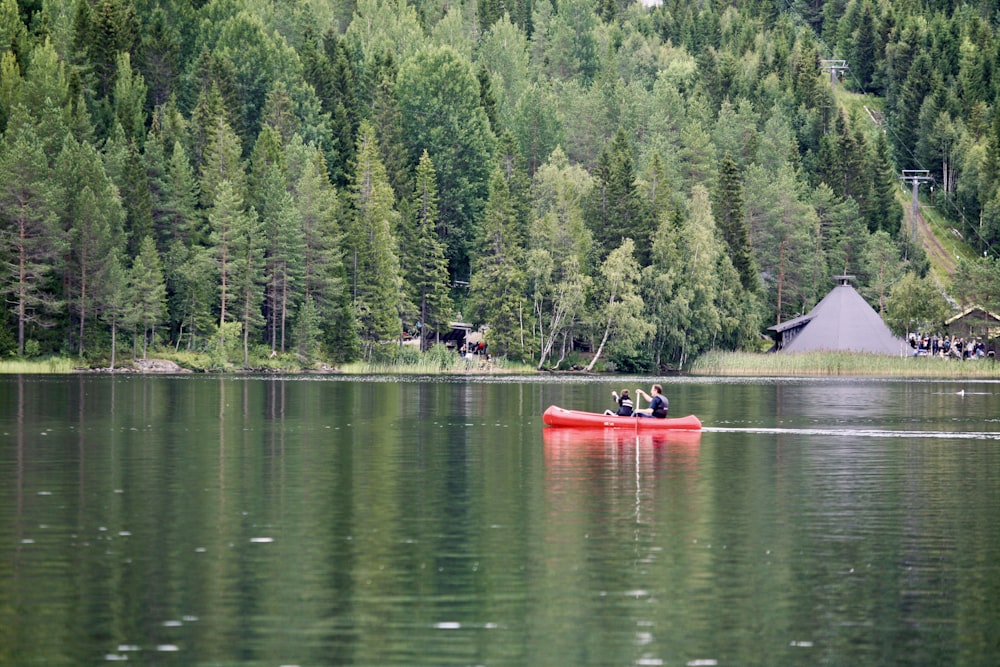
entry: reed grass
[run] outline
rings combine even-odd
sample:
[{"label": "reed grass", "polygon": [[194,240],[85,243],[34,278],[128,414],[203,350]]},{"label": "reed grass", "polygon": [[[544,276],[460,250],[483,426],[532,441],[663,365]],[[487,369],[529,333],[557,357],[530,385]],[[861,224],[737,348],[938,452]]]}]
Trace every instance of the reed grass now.
[{"label": "reed grass", "polygon": [[534,367],[501,359],[488,363],[482,363],[477,360],[467,361],[455,355],[455,361],[443,365],[440,360],[423,358],[416,362],[402,360],[373,362],[357,361],[344,364],[338,367],[339,371],[347,374],[370,375],[503,375],[534,374],[538,372]]},{"label": "reed grass", "polygon": [[41,359],[16,359],[0,360],[0,374],[62,374],[75,372],[76,367],[72,359],[60,357]]},{"label": "reed grass", "polygon": [[852,376],[926,378],[1000,379],[1000,366],[993,359],[961,360],[932,357],[898,357],[851,352],[824,351],[820,352],[785,354],[771,354],[728,352],[710,352],[695,360],[690,369],[690,375],[735,376]]}]

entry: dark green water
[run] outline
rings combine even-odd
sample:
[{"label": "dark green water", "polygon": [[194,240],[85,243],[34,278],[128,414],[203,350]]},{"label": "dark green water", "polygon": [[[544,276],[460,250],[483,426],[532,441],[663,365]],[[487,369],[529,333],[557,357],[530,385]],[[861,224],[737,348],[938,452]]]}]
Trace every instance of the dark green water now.
[{"label": "dark green water", "polygon": [[500,665],[535,667],[643,665],[994,665],[1000,663],[1000,383],[682,379],[665,383],[673,414],[698,413],[708,429],[695,437],[575,434],[543,428],[539,415],[548,404],[595,410],[611,406],[610,389],[648,387],[652,379],[459,381],[405,379],[31,376],[0,379],[0,666],[130,664],[136,665],[369,666]]}]

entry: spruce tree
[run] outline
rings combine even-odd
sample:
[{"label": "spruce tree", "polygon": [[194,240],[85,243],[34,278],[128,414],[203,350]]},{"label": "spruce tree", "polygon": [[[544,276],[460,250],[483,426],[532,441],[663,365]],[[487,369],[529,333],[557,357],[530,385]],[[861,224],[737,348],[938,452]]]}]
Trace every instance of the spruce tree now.
[{"label": "spruce tree", "polygon": [[98,317],[110,327],[111,333],[110,370],[115,371],[117,358],[117,346],[118,331],[125,323],[129,307],[128,276],[122,265],[122,261],[119,253],[113,253],[109,260],[108,268],[103,278],[100,294],[100,304],[98,308]]},{"label": "spruce tree", "polygon": [[485,324],[488,328],[486,336],[488,343],[497,354],[520,358],[524,352],[525,329],[524,295],[526,288],[524,249],[508,184],[501,170],[495,169],[490,180],[490,194],[480,230],[477,234],[470,286],[469,305],[476,322]]},{"label": "spruce tree", "polygon": [[349,361],[357,358],[360,353],[359,340],[351,301],[342,248],[345,238],[338,222],[341,210],[336,191],[330,182],[323,153],[314,147],[301,147],[306,154],[300,174],[292,185],[299,216],[304,246],[302,269],[302,292],[305,299],[311,299],[323,325],[323,339],[330,355],[336,361]]},{"label": "spruce tree", "polygon": [[609,147],[602,152],[595,174],[596,181],[588,211],[588,223],[593,234],[599,260],[603,261],[609,252],[620,245],[623,238],[632,238],[635,245],[636,254],[641,266],[648,265],[650,252],[649,246],[652,234],[652,219],[638,191],[632,155],[632,148],[623,128],[619,127]]},{"label": "spruce tree", "polygon": [[216,187],[215,201],[208,215],[210,232],[209,240],[215,265],[215,272],[219,279],[219,326],[220,334],[226,322],[231,319],[230,310],[234,296],[234,290],[239,287],[233,283],[237,281],[237,237],[247,225],[244,218],[248,215],[244,208],[244,200],[230,180],[222,180]]},{"label": "spruce tree", "polygon": [[395,198],[379,154],[374,128],[364,120],[359,129],[355,175],[351,189],[353,198],[353,218],[347,241],[351,251],[349,259],[353,303],[359,336],[365,344],[368,358],[378,344],[395,338],[400,334],[401,279],[396,240],[392,231],[398,227],[398,212],[394,209]]},{"label": "spruce tree", "polygon": [[152,199],[145,161],[135,142],[130,141],[122,181],[119,186],[125,210],[125,230],[130,256],[138,255],[140,242],[146,237],[154,234]]},{"label": "spruce tree", "polygon": [[872,185],[872,197],[867,220],[869,231],[883,230],[894,236],[898,233],[903,217],[903,208],[895,198],[899,185],[896,170],[891,160],[889,144],[884,134],[879,132],[871,151],[866,168],[867,179]]},{"label": "spruce tree", "polygon": [[427,336],[429,331],[441,332],[447,328],[447,320],[451,312],[451,302],[449,296],[449,280],[444,246],[437,234],[438,219],[436,174],[429,156],[425,150],[417,167],[415,187],[412,198],[410,229],[410,237],[401,254],[404,261],[404,275],[413,300],[418,310],[421,352],[427,350],[431,343]]},{"label": "spruce tree", "polygon": [[741,283],[747,291],[757,291],[759,284],[759,277],[750,242],[744,197],[744,188],[738,167],[728,152],[720,162],[718,182],[715,199],[715,221],[726,244],[733,263],[740,276]]},{"label": "spruce tree", "polygon": [[139,333],[142,341],[142,358],[146,359],[148,344],[155,340],[156,329],[166,318],[166,285],[159,254],[152,236],[146,236],[141,241],[138,255],[134,259],[129,276],[129,284],[130,306],[127,319]]}]

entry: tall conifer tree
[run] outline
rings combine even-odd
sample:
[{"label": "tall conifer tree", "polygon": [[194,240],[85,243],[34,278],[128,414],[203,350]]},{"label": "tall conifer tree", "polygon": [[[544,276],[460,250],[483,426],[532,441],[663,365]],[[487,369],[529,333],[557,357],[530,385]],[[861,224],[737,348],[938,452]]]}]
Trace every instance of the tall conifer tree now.
[{"label": "tall conifer tree", "polygon": [[721,161],[715,201],[715,220],[723,238],[727,245],[733,264],[739,273],[744,290],[756,291],[759,285],[759,278],[752,251],[744,201],[744,187],[737,165],[728,152]]},{"label": "tall conifer tree", "polygon": [[58,224],[57,204],[64,196],[50,172],[39,142],[32,131],[22,126],[16,126],[14,130],[9,129],[0,145],[0,249],[4,258],[0,280],[0,293],[12,308],[17,325],[17,353],[23,356],[30,325],[49,326],[54,322],[49,317],[63,305],[49,289],[49,281],[57,270],[64,243],[64,236]]},{"label": "tall conifer tree", "polygon": [[429,156],[425,150],[417,167],[415,189],[412,197],[410,235],[402,255],[405,259],[404,272],[418,311],[421,327],[419,332],[421,351],[427,350],[431,342],[425,333],[430,329],[440,333],[446,326],[451,310],[451,302],[449,296],[449,280],[444,246],[437,234],[438,219],[436,174]]},{"label": "tall conifer tree", "polygon": [[495,169],[490,180],[490,193],[482,225],[477,236],[470,285],[470,307],[477,321],[488,325],[487,340],[497,354],[520,358],[523,353],[525,337],[524,295],[526,288],[523,240],[520,236],[516,216],[508,184],[501,169]]},{"label": "tall conifer tree", "polygon": [[156,328],[163,322],[166,316],[166,285],[161,262],[155,243],[151,236],[146,236],[141,240],[139,252],[133,262],[129,277],[130,307],[128,311],[128,321],[134,326],[140,337],[142,348],[141,357],[145,360],[149,343],[155,339]]},{"label": "tall conifer tree", "polygon": [[395,198],[379,156],[378,144],[373,127],[365,120],[359,128],[356,166],[352,191],[354,207],[352,227],[347,241],[351,249],[350,264],[353,302],[359,335],[366,345],[369,357],[376,344],[395,339],[400,333],[400,313],[402,284],[396,241],[393,231],[398,225],[398,212],[394,209]]},{"label": "tall conifer tree", "polygon": [[592,194],[587,218],[599,254],[598,259],[602,260],[627,237],[633,239],[638,260],[642,266],[648,265],[650,253],[649,245],[652,231],[652,222],[637,188],[631,145],[623,128],[619,128],[609,147],[602,152],[595,174],[596,182]]}]

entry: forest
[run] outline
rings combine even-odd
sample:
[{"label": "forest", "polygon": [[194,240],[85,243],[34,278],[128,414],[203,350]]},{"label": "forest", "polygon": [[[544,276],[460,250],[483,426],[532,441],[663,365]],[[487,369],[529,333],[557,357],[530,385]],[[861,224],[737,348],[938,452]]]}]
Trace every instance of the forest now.
[{"label": "forest", "polygon": [[[256,358],[290,357],[305,365],[397,356],[410,335],[426,350],[457,320],[482,330],[491,354],[548,369],[573,364],[627,371],[681,368],[707,350],[765,350],[764,329],[807,312],[844,272],[896,331],[932,330],[968,303],[1000,312],[1000,39],[1000,0],[665,0],[657,5],[609,0],[0,0],[0,291],[4,299],[0,357],[72,356],[95,366],[164,349],[207,352],[217,367],[252,367]],[[935,272],[917,234],[903,170],[921,170],[920,202],[944,220],[965,250],[951,272]]]}]

